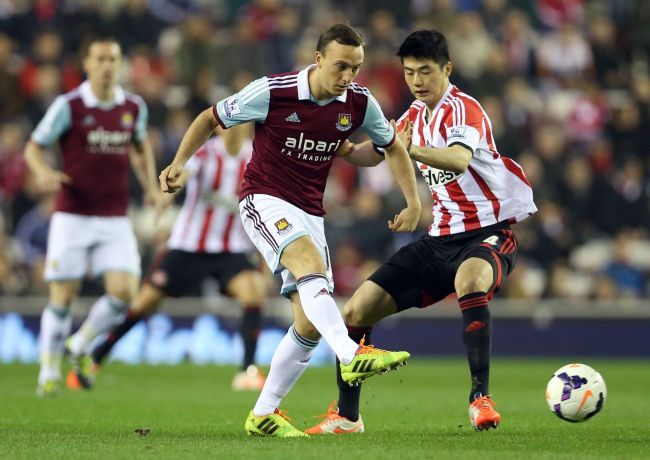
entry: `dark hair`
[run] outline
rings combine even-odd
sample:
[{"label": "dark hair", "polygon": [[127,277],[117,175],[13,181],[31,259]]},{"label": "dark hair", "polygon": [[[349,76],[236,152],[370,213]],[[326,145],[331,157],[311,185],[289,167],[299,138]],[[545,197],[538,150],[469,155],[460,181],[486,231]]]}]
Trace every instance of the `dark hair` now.
[{"label": "dark hair", "polygon": [[403,61],[404,57],[425,58],[431,59],[435,62],[442,68],[450,59],[447,41],[445,37],[442,33],[435,30],[417,30],[409,35],[403,42],[396,54]]},{"label": "dark hair", "polygon": [[351,26],[343,24],[335,24],[329,28],[323,33],[320,36],[317,45],[316,50],[322,54],[324,54],[325,49],[330,42],[335,41],[340,44],[353,46],[357,47],[366,45],[362,36],[355,30]]},{"label": "dark hair", "polygon": [[81,49],[81,55],[82,59],[88,57],[92,44],[97,43],[114,43],[121,47],[119,41],[113,36],[106,34],[95,34],[84,39]]}]

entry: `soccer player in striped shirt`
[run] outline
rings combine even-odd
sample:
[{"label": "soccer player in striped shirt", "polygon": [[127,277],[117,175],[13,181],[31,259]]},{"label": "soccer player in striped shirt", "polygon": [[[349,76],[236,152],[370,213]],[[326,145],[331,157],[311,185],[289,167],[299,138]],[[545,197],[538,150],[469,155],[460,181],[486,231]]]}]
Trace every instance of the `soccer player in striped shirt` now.
[{"label": "soccer player in striped shirt", "polygon": [[184,202],[173,228],[165,251],[160,254],[150,269],[149,275],[131,303],[125,319],[111,330],[106,339],[94,349],[91,356],[96,365],[100,365],[116,343],[141,320],[153,314],[167,296],[179,297],[206,278],[218,280],[222,293],[237,300],[243,309],[241,332],[244,345],[244,354],[241,371],[235,375],[231,386],[236,390],[261,390],[265,379],[253,363],[261,319],[261,307],[267,288],[264,276],[253,263],[254,249],[239,220],[238,197],[244,172],[252,153],[252,144],[248,137],[251,125],[240,125],[221,132],[219,136],[209,139],[187,163],[186,170],[190,177]]},{"label": "soccer player in striped shirt", "polygon": [[[492,332],[488,303],[516,264],[517,241],[510,227],[536,211],[531,187],[519,165],[497,151],[489,118],[478,102],[448,81],[452,71],[446,38],[437,31],[419,30],[406,37],[397,54],[402,60],[405,80],[416,100],[397,122],[400,135],[430,189],[433,199],[433,222],[427,235],[401,249],[364,282],[344,307],[344,316],[351,338],[369,343],[373,324],[381,319],[409,308],[426,308],[453,293],[457,295],[463,321],[462,336],[466,348],[471,378],[469,401],[470,422],[477,431],[498,426],[501,416],[494,410],[489,391],[489,370]],[[323,421],[306,431],[311,434],[331,434],[363,431],[363,422],[359,414],[360,388],[344,385],[337,373],[339,388],[338,407],[334,401]],[[349,161],[361,166],[375,165],[384,159],[370,145],[344,146]]]},{"label": "soccer player in striped shirt", "polygon": [[253,155],[245,174],[240,197],[240,214],[246,231],[272,271],[283,278],[282,294],[289,298],[293,306],[294,322],[275,352],[264,389],[245,423],[245,430],[250,434],[281,437],[306,436],[295,428],[278,408],[280,402],[300,377],[322,335],[341,361],[342,379],[349,385],[403,364],[410,354],[404,352],[391,352],[361,345],[349,338],[344,322],[332,297],[333,286],[328,246],[324,234],[322,198],[330,168],[341,145],[359,128],[369,135],[374,145],[385,149],[385,158],[404,195],[407,205],[388,225],[392,231],[414,231],[419,217],[420,206],[410,159],[401,141],[397,141],[394,128],[385,118],[379,106],[368,90],[353,83],[364,60],[363,39],[355,30],[339,23],[331,27],[320,36],[315,52],[315,63],[301,71],[261,78],[200,114],[190,126],[172,163],[160,175],[162,191],[173,192],[184,184],[183,165],[218,123],[225,128],[251,121],[255,123]]}]

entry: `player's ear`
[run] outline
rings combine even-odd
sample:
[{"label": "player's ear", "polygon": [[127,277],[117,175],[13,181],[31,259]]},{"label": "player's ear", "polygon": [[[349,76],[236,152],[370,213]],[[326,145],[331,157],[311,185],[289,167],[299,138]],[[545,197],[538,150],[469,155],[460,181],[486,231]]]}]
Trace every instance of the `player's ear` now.
[{"label": "player's ear", "polygon": [[452,72],[452,66],[451,62],[447,62],[443,68],[444,73],[447,78],[450,77],[450,76]]},{"label": "player's ear", "polygon": [[315,57],[315,62],[318,68],[321,68],[323,56],[321,52],[317,51],[316,50]]}]

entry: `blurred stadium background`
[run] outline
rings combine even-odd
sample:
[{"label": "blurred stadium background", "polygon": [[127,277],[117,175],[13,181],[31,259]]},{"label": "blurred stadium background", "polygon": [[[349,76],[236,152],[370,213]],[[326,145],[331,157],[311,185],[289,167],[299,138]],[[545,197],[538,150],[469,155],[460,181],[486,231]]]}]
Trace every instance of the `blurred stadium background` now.
[{"label": "blurred stadium background", "polygon": [[[357,81],[373,90],[388,117],[397,118],[411,102],[395,51],[402,39],[414,28],[436,28],[448,35],[454,67],[452,82],[479,99],[491,118],[499,151],[520,162],[532,183],[539,213],[514,228],[521,242],[517,269],[493,303],[496,355],[556,355],[574,359],[589,355],[650,357],[650,310],[648,276],[650,265],[650,2],[639,0],[352,0],[0,0],[0,361],[35,362],[38,319],[47,294],[42,272],[52,197],[36,194],[22,156],[25,141],[54,98],[82,82],[78,50],[85,36],[100,29],[117,37],[126,55],[122,83],[147,101],[150,116],[149,131],[160,169],[169,162],[194,115],[230,91],[260,75],[304,67],[312,61],[317,35],[334,22],[348,22],[362,31],[367,40],[366,61]],[[336,161],[328,184],[326,228],[332,252],[337,294],[344,299],[385,258],[416,235],[392,235],[384,223],[400,205],[389,173],[382,167],[360,170]],[[167,302],[162,317],[130,345],[124,360],[157,362],[145,353],[145,346],[187,351],[172,359],[181,361],[189,352],[189,345],[204,330],[208,349],[239,345],[232,333],[238,309],[217,296],[215,287],[208,282],[190,298]],[[379,327],[375,340],[383,345],[405,347],[419,354],[462,354],[457,308],[452,300],[427,310],[410,312]],[[173,210],[155,227],[151,211],[143,207],[134,181],[131,209],[145,268],[165,240],[174,216]],[[289,306],[273,294],[268,303],[267,327],[288,325]],[[88,281],[77,309],[80,316],[101,287]],[[426,186],[422,183],[423,232],[431,220]],[[259,351],[270,358],[273,337]],[[195,360],[220,363],[217,355]],[[195,315],[209,313],[196,322]]]}]

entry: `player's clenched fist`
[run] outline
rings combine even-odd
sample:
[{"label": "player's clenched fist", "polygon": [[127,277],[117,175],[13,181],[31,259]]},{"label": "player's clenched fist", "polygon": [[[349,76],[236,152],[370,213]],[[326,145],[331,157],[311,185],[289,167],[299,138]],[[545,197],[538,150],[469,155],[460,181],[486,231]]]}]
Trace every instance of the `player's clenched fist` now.
[{"label": "player's clenched fist", "polygon": [[173,163],[164,169],[159,176],[160,185],[163,192],[170,193],[174,193],[183,188],[187,180],[187,171],[182,167]]},{"label": "player's clenched fist", "polygon": [[397,232],[411,232],[416,229],[420,216],[420,209],[415,206],[404,208],[393,220],[388,220],[388,226],[390,230]]}]

